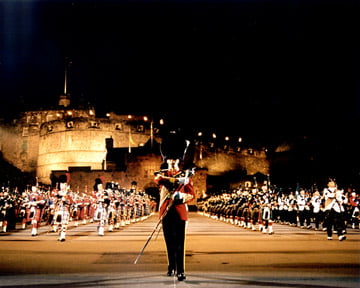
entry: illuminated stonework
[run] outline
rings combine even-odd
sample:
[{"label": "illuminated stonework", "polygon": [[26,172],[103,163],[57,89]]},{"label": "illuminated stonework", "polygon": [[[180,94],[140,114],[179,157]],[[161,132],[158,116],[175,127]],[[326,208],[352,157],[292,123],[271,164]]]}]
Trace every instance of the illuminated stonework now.
[{"label": "illuminated stonework", "polygon": [[137,116],[119,115],[111,113],[104,118],[96,118],[94,110],[76,109],[63,109],[59,110],[27,111],[11,125],[2,125],[0,137],[1,149],[3,156],[7,161],[25,172],[35,172],[40,182],[50,185],[50,175],[53,170],[66,170],[70,167],[89,167],[93,170],[98,170],[106,168],[106,138],[112,138],[114,147],[126,147],[130,149],[144,145],[150,138],[150,124],[145,116]]},{"label": "illuminated stonework", "polygon": [[[143,155],[135,153],[146,144],[162,142],[154,128],[151,134],[152,125],[146,116],[122,115],[111,113],[101,118],[96,116],[94,109],[71,109],[67,107],[55,110],[42,110],[25,112],[10,124],[0,124],[0,149],[5,160],[22,171],[33,173],[41,183],[52,184],[52,175],[57,177],[62,174],[70,172],[71,176],[71,186],[82,191],[91,189],[95,178],[103,178],[105,182],[119,182],[124,188],[129,188],[132,181],[137,181],[139,189],[154,188],[153,172],[159,168],[162,160],[159,152],[159,148],[155,148]],[[202,144],[195,140],[193,160],[197,167],[203,168],[194,179],[196,193],[200,198],[207,190],[207,175],[220,176],[226,173],[232,173],[239,174],[239,179],[245,170],[246,176],[258,173],[269,174],[269,163],[265,151],[226,145],[214,145],[211,141]],[[112,150],[107,148],[109,144],[113,148],[122,148],[120,158],[116,157],[109,161],[109,156]],[[117,167],[117,162],[123,162],[124,167]]]}]

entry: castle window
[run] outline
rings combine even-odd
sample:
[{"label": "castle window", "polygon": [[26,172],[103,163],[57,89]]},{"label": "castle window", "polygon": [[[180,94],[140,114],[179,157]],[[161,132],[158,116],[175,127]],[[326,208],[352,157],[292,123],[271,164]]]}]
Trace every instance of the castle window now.
[{"label": "castle window", "polygon": [[29,128],[27,127],[23,127],[22,135],[23,137],[27,137],[29,133]]},{"label": "castle window", "polygon": [[70,121],[66,122],[66,127],[69,128],[73,128],[74,126],[74,125],[73,121]]},{"label": "castle window", "polygon": [[122,124],[120,123],[116,123],[115,126],[115,130],[122,130]]},{"label": "castle window", "polygon": [[90,128],[99,128],[99,123],[95,121],[90,121]]},{"label": "castle window", "polygon": [[38,122],[38,115],[34,114],[32,114],[30,120],[30,124],[34,124],[34,125],[38,124],[39,120]]},{"label": "castle window", "polygon": [[144,125],[137,125],[136,131],[140,133],[141,133],[145,132],[145,128]]}]

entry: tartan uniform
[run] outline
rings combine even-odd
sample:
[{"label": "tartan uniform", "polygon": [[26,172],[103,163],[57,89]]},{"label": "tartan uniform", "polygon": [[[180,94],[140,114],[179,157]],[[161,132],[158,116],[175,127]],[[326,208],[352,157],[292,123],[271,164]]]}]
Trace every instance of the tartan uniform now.
[{"label": "tartan uniform", "polygon": [[37,236],[38,230],[40,226],[43,212],[45,203],[45,199],[42,194],[38,191],[36,187],[32,187],[32,192],[29,197],[29,201],[30,209],[29,218],[31,219],[31,223],[32,227],[31,234],[33,236]]},{"label": "tartan uniform", "polygon": [[70,215],[70,207],[74,202],[70,195],[68,194],[67,194],[63,196],[62,197],[63,193],[61,193],[56,196],[59,197],[59,198],[56,204],[54,219],[54,225],[55,227],[60,226],[59,232],[59,236],[58,240],[62,242],[65,241],[67,229],[68,223],[69,225]]}]

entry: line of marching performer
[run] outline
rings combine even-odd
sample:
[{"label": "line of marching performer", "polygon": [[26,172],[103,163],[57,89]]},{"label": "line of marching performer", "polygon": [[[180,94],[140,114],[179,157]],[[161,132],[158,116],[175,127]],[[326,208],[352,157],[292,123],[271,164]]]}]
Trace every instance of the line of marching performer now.
[{"label": "line of marching performer", "polygon": [[35,185],[23,192],[3,187],[0,191],[0,232],[6,232],[10,230],[15,230],[18,225],[23,229],[31,228],[31,236],[38,236],[40,225],[45,225],[49,227],[49,232],[57,233],[58,240],[62,242],[66,240],[66,235],[69,224],[76,226],[96,222],[97,224],[97,232],[99,236],[104,236],[105,231],[111,232],[115,230],[135,222],[142,221],[154,213],[156,206],[156,202],[150,196],[143,192],[136,190],[136,185],[128,189],[119,188],[117,184],[113,183],[107,183],[104,190],[101,178],[96,178],[92,193],[81,193],[72,191],[67,182],[60,182],[57,188],[42,187]]},{"label": "line of marching performer", "polygon": [[203,201],[198,204],[199,213],[209,217],[213,219],[222,221],[256,231],[257,229],[265,233],[273,234],[273,216],[272,203],[267,196],[263,197],[264,195],[260,196],[260,193],[252,193],[247,190],[243,191],[241,189],[228,193],[224,193],[220,195],[214,195]]},{"label": "line of marching performer", "polygon": [[339,240],[342,241],[346,239],[346,230],[349,226],[353,229],[360,229],[360,198],[358,193],[353,189],[344,190],[337,187],[336,183],[329,181],[328,186],[321,191],[316,188],[314,192],[308,189],[299,189],[294,192],[284,193],[279,189],[270,189],[265,186],[261,188],[246,188],[234,189],[233,191],[211,196],[198,200],[198,210],[200,214],[245,228],[265,233],[274,234],[273,223],[287,224],[294,227],[327,231],[328,236],[328,240],[331,240],[333,231],[338,234]]}]

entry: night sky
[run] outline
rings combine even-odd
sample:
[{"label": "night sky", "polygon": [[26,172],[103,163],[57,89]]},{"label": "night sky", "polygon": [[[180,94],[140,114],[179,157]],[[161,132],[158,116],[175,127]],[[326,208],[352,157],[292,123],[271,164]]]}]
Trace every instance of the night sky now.
[{"label": "night sky", "polygon": [[103,0],[71,1],[1,0],[0,5],[0,118],[11,118],[15,112],[43,108],[56,107],[59,95],[63,94],[64,70],[67,64],[69,76],[68,90],[73,105],[94,105],[99,116],[110,111],[120,114],[146,113],[158,118],[165,117],[169,127],[181,127],[185,132],[193,135],[199,130],[217,133],[219,139],[224,136],[241,137],[248,143],[275,148],[278,143],[296,141],[295,149],[284,164],[278,158],[278,180],[294,182],[294,177],[312,180],[315,174],[323,180],[332,175],[360,185],[358,137],[360,114],[360,88],[359,1],[337,0],[207,0],[151,0],[117,1]]},{"label": "night sky", "polygon": [[73,103],[89,103],[95,106],[100,113],[111,111],[123,113],[163,111],[175,124],[187,127],[214,127],[234,134],[246,130],[247,134],[285,133],[307,133],[306,129],[316,128],[315,133],[332,131],[337,134],[358,121],[360,112],[359,89],[359,50],[358,37],[359,1],[303,1],[299,0],[198,1],[114,1],[30,1],[5,1],[0,2],[0,80],[1,114],[5,115],[12,111],[57,104],[59,95],[63,92],[64,70],[66,59],[70,59],[68,91],[71,95]]}]

